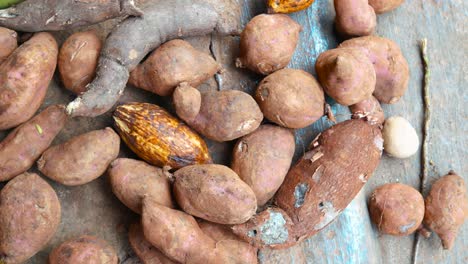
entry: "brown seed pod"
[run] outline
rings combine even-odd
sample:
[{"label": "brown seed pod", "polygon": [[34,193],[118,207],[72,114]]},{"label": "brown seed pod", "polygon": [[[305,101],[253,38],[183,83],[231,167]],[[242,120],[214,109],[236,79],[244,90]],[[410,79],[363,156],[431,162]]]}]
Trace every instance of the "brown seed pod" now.
[{"label": "brown seed pod", "polygon": [[164,109],[156,105],[145,103],[129,103],[118,107],[114,113],[114,118],[116,129],[125,143],[141,158],[149,163],[160,167],[169,166],[172,168],[180,168],[188,165],[197,164],[211,163],[212,161],[206,144],[202,138],[186,125],[171,115]]},{"label": "brown seed pod", "polygon": [[399,236],[405,236],[413,233],[420,226],[424,216],[424,200],[421,194],[415,189],[410,186],[398,183],[389,183],[381,186],[374,190],[369,201],[369,210],[371,218],[378,228],[381,233]]},{"label": "brown seed pod", "polygon": [[371,96],[371,97],[349,107],[352,114],[352,118],[356,119],[365,118],[369,123],[373,124],[382,125],[385,120],[385,115],[383,110],[379,102],[375,97]]},{"label": "brown seed pod", "polygon": [[268,3],[268,12],[271,13],[291,13],[300,11],[305,9],[312,5],[314,2],[314,0],[268,0],[267,5]]}]

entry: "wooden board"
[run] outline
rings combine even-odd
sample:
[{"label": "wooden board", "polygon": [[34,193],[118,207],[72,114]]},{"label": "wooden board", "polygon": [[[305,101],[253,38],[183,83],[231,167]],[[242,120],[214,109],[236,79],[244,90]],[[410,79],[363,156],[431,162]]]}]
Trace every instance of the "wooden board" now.
[{"label": "wooden board", "polygon": [[[467,111],[466,104],[467,67],[463,60],[468,47],[467,17],[468,7],[463,0],[407,0],[405,4],[393,12],[379,16],[377,34],[390,38],[399,43],[410,65],[411,77],[408,91],[398,104],[383,106],[387,116],[402,115],[413,124],[421,137],[423,112],[422,101],[422,68],[417,42],[425,36],[429,42],[429,56],[432,63],[431,97],[433,114],[428,158],[433,161],[428,179],[432,181],[452,169],[458,171],[468,182],[467,148]],[[417,155],[409,159],[400,160],[384,157],[377,171],[363,190],[337,220],[317,235],[290,249],[284,250],[262,250],[259,254],[260,263],[394,263],[403,264],[412,263],[415,255],[414,236],[399,238],[379,235],[369,220],[366,202],[370,193],[375,187],[388,182],[401,182],[420,188],[421,157]],[[45,249],[26,263],[45,263],[51,249],[66,239],[86,233],[96,235],[110,242],[118,252],[121,263],[140,263],[126,242],[129,223],[139,220],[137,216],[120,203],[111,192],[107,177],[103,176],[87,185],[69,188],[49,181],[57,192],[63,206],[62,223],[56,235]],[[304,69],[314,74],[314,65],[318,54],[337,45],[341,40],[337,38],[333,26],[334,12],[332,0],[316,0],[312,7],[291,16],[303,26],[300,42],[290,67]],[[234,61],[238,53],[238,37],[227,37],[207,36],[188,40],[197,48],[211,54],[226,68],[226,72],[202,85],[201,89],[238,89],[252,93],[262,77],[234,67]],[[464,224],[455,246],[450,252],[442,251],[438,237],[434,236],[428,240],[422,239],[416,257],[417,263],[468,263],[468,224]],[[108,114],[95,119],[83,118],[72,119],[54,143],[60,143],[75,135],[112,125]],[[296,131],[296,159],[300,157],[308,144],[318,133],[333,124],[324,117],[309,128]],[[129,87],[120,102],[143,101],[158,103],[170,109],[170,101],[134,88]],[[50,87],[44,106],[56,103],[66,103],[74,97],[62,88],[57,75]],[[209,147],[217,163],[228,164],[233,143],[217,143],[209,141]],[[243,24],[255,15],[265,11],[265,0],[238,0],[243,6]],[[333,109],[339,121],[348,119],[350,115],[347,108],[334,104]],[[104,37],[116,22],[111,21],[93,27]],[[56,33],[57,40],[62,43],[71,32]],[[132,153],[124,147],[120,155],[134,157]],[[5,136],[7,132],[0,132],[0,139]]]}]

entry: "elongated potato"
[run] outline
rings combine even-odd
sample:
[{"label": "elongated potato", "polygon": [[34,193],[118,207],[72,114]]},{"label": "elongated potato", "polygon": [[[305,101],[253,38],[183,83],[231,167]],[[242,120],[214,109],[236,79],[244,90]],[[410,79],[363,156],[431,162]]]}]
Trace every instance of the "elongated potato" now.
[{"label": "elongated potato", "polygon": [[160,106],[144,103],[130,103],[118,107],[114,114],[114,119],[117,131],[127,146],[141,158],[149,163],[160,167],[167,166],[174,168],[180,168],[188,165],[208,163],[212,162],[207,146],[204,140],[189,127],[171,115]]},{"label": "elongated potato", "polygon": [[292,131],[281,127],[270,125],[264,125],[259,127],[256,131],[240,139],[234,148],[231,168],[238,174],[240,178],[250,186],[256,195],[258,206],[263,206],[268,200],[272,198],[282,183],[290,167],[295,148],[295,139]]},{"label": "elongated potato", "polygon": [[79,237],[66,241],[61,244],[52,251],[49,256],[49,264],[88,264],[93,263],[118,264],[118,257],[114,249],[105,241],[97,237],[86,235],[84,235]]},{"label": "elongated potato", "polygon": [[39,108],[43,101],[49,84],[53,76],[57,61],[58,48],[55,40],[51,34],[47,33],[38,33],[14,51],[0,66],[0,130],[3,130],[15,127],[31,118]]},{"label": "elongated potato", "polygon": [[64,106],[58,105],[54,105],[47,108],[39,114],[14,130],[0,143],[0,181],[7,181],[29,169],[45,150],[49,147],[53,140],[65,125],[67,118]]},{"label": "elongated potato", "polygon": [[93,131],[77,136],[62,144],[54,146],[45,151],[41,158],[37,162],[39,170],[48,177],[64,185],[73,186],[85,184],[99,177],[104,173],[111,162],[116,159],[119,153],[120,143],[120,137],[110,128],[104,128],[106,129]]},{"label": "elongated potato", "polygon": [[255,246],[260,247],[283,248],[291,246],[300,241],[317,233],[333,221],[348,205],[358,193],[375,170],[380,160],[383,142],[381,132],[377,126],[373,126],[362,120],[353,119],[338,124],[323,132],[311,145],[311,149],[290,170],[275,197],[275,204],[280,208],[262,212],[243,225],[234,226],[234,232]]},{"label": "elongated potato", "polygon": [[143,229],[141,223],[133,223],[130,227],[128,236],[130,245],[135,253],[143,264],[175,264],[177,263],[165,255],[158,249],[149,243],[144,236]]},{"label": "elongated potato", "polygon": [[169,180],[162,169],[152,166],[142,161],[135,160],[131,159],[121,158],[112,162],[108,170],[113,192],[123,203],[133,211],[141,215],[142,199],[145,197],[151,197],[162,205],[172,208],[173,204],[171,196],[171,188]]},{"label": "elongated potato", "polygon": [[257,208],[257,201],[254,193],[250,187],[240,179],[238,175],[226,166],[214,164],[207,164],[205,165],[194,165],[185,167],[175,172],[174,193],[177,202],[184,211],[190,214],[212,222],[223,224],[239,224],[245,222],[254,215]]},{"label": "elongated potato", "polygon": [[17,48],[18,44],[18,36],[16,32],[12,30],[2,27],[0,27],[0,64]]},{"label": "elongated potato", "polygon": [[42,249],[48,242],[52,238],[58,227],[61,219],[61,208],[59,200],[54,190],[49,184],[36,174],[30,173],[24,173],[10,181],[0,192],[0,263],[11,264],[23,263]]}]

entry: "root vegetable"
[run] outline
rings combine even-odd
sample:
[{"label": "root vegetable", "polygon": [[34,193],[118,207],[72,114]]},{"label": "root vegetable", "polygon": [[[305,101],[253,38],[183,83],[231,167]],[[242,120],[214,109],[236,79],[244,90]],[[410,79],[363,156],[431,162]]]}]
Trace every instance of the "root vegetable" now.
[{"label": "root vegetable", "polygon": [[86,264],[93,263],[118,264],[118,257],[114,249],[105,241],[99,238],[92,236],[84,235],[64,242],[54,249],[52,251],[49,256],[49,264]]},{"label": "root vegetable", "polygon": [[294,53],[299,39],[299,35],[302,27],[292,19],[286,15],[280,14],[262,14],[253,18],[246,26],[241,35],[240,46],[240,56],[236,62],[237,67],[247,68],[255,72],[265,75],[286,67],[289,63]]},{"label": "root vegetable", "polygon": [[269,75],[261,82],[256,91],[255,98],[266,118],[279,125],[290,128],[303,128],[309,126],[324,115],[325,98],[323,90],[313,76],[305,71],[293,69],[283,69]]},{"label": "root vegetable", "polygon": [[206,165],[193,165],[182,168],[175,172],[174,176],[175,180],[173,189],[175,198],[180,207],[186,212],[190,214],[215,223],[226,224],[237,224],[244,223],[255,214],[257,207],[257,201],[254,193],[250,187],[240,179],[236,173],[224,165],[208,164]]},{"label": "root vegetable", "polygon": [[87,31],[85,32],[79,32],[70,36],[61,47],[58,59],[58,66],[62,81],[65,87],[66,88],[76,94],[80,94],[86,91],[86,85],[94,79],[98,60],[102,45],[101,41],[97,35],[92,31]]},{"label": "root vegetable", "polygon": [[173,99],[178,116],[186,122],[190,126],[203,135],[215,141],[229,141],[243,136],[252,132],[258,128],[263,119],[263,115],[259,107],[253,98],[248,94],[244,92],[235,90],[210,91],[201,93],[196,89],[186,83],[182,83],[174,92]]},{"label": "root vegetable", "polygon": [[173,261],[165,255],[158,249],[153,246],[148,242],[144,236],[142,225],[139,223],[133,223],[130,227],[128,236],[129,238],[130,245],[135,253],[143,264],[177,264]]},{"label": "root vegetable", "polygon": [[411,234],[418,229],[422,222],[424,215],[424,201],[422,195],[415,189],[410,186],[398,183],[390,183],[378,187],[371,195],[369,202],[369,210],[371,218],[381,233],[399,236],[403,236]]},{"label": "root vegetable", "polygon": [[376,83],[376,74],[373,66],[364,52],[357,48],[339,48],[326,51],[320,54],[315,65],[319,80],[326,93],[340,104],[347,106],[358,103],[370,97],[374,91]]},{"label": "root vegetable", "polygon": [[368,0],[369,4],[375,11],[375,13],[380,14],[391,11],[395,9],[401,5],[404,1],[405,0]]},{"label": "root vegetable", "polygon": [[39,114],[27,122],[23,124],[11,132],[0,144],[0,181],[7,181],[29,169],[40,156],[50,145],[57,135],[65,125],[67,118],[64,106],[54,105],[47,108]]},{"label": "root vegetable", "polygon": [[378,100],[372,96],[356,104],[350,106],[350,110],[352,113],[352,117],[355,119],[365,118],[369,123],[373,124],[382,125],[385,120],[385,115],[383,110]]},{"label": "root vegetable", "polygon": [[182,40],[177,39],[168,42],[164,44],[152,53],[148,59],[131,72],[129,83],[132,85],[163,96],[171,95],[175,88],[181,83],[186,82],[195,88],[213,76],[217,71],[221,70],[221,66],[209,55],[199,51],[194,48],[187,42]]},{"label": "root vegetable", "polygon": [[0,27],[0,65],[18,46],[18,36],[16,32],[12,30],[6,28]]},{"label": "root vegetable", "polygon": [[24,173],[10,181],[0,192],[0,263],[11,264],[16,264],[23,263],[42,249],[50,240],[58,228],[61,218],[61,207],[57,196],[54,190],[49,184],[36,174],[30,173]]},{"label": "root vegetable", "polygon": [[458,231],[468,217],[468,199],[466,193],[466,187],[464,179],[451,170],[449,173],[438,180],[433,184],[429,194],[425,200],[425,208],[424,225],[439,235],[444,249],[451,249],[454,244]]},{"label": "root vegetable", "polygon": [[162,205],[172,208],[173,204],[171,196],[171,188],[169,180],[162,169],[152,166],[142,161],[135,160],[131,159],[121,158],[112,162],[108,170],[109,175],[113,192],[123,203],[133,211],[141,215],[142,201],[144,197],[151,197]]},{"label": "root vegetable", "polygon": [[276,126],[270,125],[264,125],[259,127],[256,131],[240,139],[234,148],[231,168],[238,174],[240,178],[250,186],[256,195],[258,206],[263,206],[266,202],[272,198],[281,185],[290,167],[295,148],[295,141],[294,134],[290,130]]},{"label": "root vegetable", "polygon": [[38,33],[14,51],[0,66],[0,130],[3,130],[15,127],[31,118],[39,108],[42,103],[56,67],[58,50],[57,43],[51,34],[47,33]]},{"label": "root vegetable", "polygon": [[303,10],[307,8],[314,3],[314,0],[269,0],[267,1],[268,7],[268,12],[271,13],[290,13],[297,12]]},{"label": "root vegetable", "polygon": [[169,166],[177,169],[188,165],[210,163],[212,162],[206,143],[202,138],[186,125],[179,120],[170,115],[168,112],[156,105],[144,103],[131,103],[118,107],[114,114],[114,119],[117,131],[130,149],[143,159],[149,163],[160,167]]},{"label": "root vegetable", "polygon": [[418,151],[420,142],[419,143],[419,138],[414,128],[407,120],[402,117],[396,116],[388,118],[385,122],[382,132],[384,140],[384,148],[386,152],[391,156],[397,158],[407,158],[412,156]]},{"label": "root vegetable", "polygon": [[336,14],[335,21],[337,29],[339,32],[347,36],[362,36],[371,35],[374,31],[377,23],[376,20],[376,15],[374,9],[369,5],[368,0],[334,0],[334,5]]},{"label": "root vegetable", "polygon": [[54,146],[45,151],[37,163],[40,171],[49,178],[67,186],[73,186],[82,185],[92,181],[99,177],[104,173],[111,162],[116,159],[119,153],[120,139],[118,135],[110,128],[92,131],[75,137],[62,144]]}]

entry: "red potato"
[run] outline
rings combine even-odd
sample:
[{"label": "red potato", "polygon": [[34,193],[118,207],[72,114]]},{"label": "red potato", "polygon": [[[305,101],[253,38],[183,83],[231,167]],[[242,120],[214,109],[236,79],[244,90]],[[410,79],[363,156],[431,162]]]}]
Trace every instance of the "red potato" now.
[{"label": "red potato", "polygon": [[281,14],[262,14],[253,18],[246,26],[244,30],[241,34],[240,47],[240,56],[236,61],[236,66],[249,69],[260,74],[267,75],[273,72],[286,67],[289,63],[295,51],[299,38],[300,31],[302,30],[301,26],[288,16]]},{"label": "red potato", "polygon": [[292,131],[281,127],[270,125],[262,125],[254,132],[240,139],[234,148],[231,168],[238,174],[240,178],[250,186],[256,195],[258,206],[262,206],[268,202],[274,195],[281,185],[291,165],[295,149],[295,139]]},{"label": "red potato", "polygon": [[119,158],[112,162],[108,170],[109,175],[113,192],[126,206],[136,213],[141,214],[142,201],[144,197],[151,197],[162,205],[172,208],[173,204],[171,194],[171,188],[169,180],[162,169],[150,165],[142,161],[123,158]]},{"label": "red potato", "polygon": [[312,75],[302,70],[292,69],[283,69],[275,72],[266,77],[260,84],[257,89],[255,94],[255,98],[266,118],[279,125],[290,128],[303,128],[310,125],[319,119],[324,115],[325,98],[323,90]]},{"label": "red potato", "polygon": [[349,107],[352,114],[352,118],[357,119],[365,118],[369,123],[373,124],[382,125],[385,120],[385,115],[383,110],[379,102],[375,97],[371,96],[371,97]]},{"label": "red potato", "polygon": [[364,52],[357,48],[337,48],[320,53],[315,66],[319,80],[326,93],[340,104],[347,106],[358,103],[370,97],[374,91],[376,82],[376,75],[372,64],[368,59]]},{"label": "red potato", "polygon": [[0,65],[18,46],[18,36],[16,32],[7,28],[1,27],[0,28]]},{"label": "red potato", "polygon": [[85,32],[78,32],[70,36],[61,47],[58,59],[58,67],[64,87],[76,94],[80,94],[86,91],[86,86],[95,78],[97,64],[102,45],[101,41],[94,31],[87,31]]},{"label": "red potato", "polygon": [[47,33],[38,33],[14,51],[0,66],[0,130],[3,130],[15,127],[31,118],[39,108],[43,101],[47,91],[48,86],[52,78],[56,67],[58,50],[57,43],[51,34]]},{"label": "red potato", "polygon": [[115,250],[105,241],[93,236],[84,235],[64,242],[54,249],[52,251],[49,256],[49,264],[113,264],[117,264],[119,260]]},{"label": "red potato", "polygon": [[376,15],[374,9],[369,4],[368,0],[334,0],[334,5],[336,14],[335,21],[337,30],[341,33],[347,36],[362,36],[371,35],[375,31],[376,23]]},{"label": "red potato", "polygon": [[165,255],[158,249],[153,246],[148,242],[144,236],[142,225],[139,223],[133,223],[130,227],[128,236],[130,245],[135,253],[143,264],[174,264],[178,263],[169,258]]},{"label": "red potato", "polygon": [[154,51],[142,64],[138,65],[136,69],[131,72],[129,82],[133,86],[144,89],[162,96],[166,96],[171,95],[175,88],[185,81],[195,88],[213,76],[217,72],[221,70],[221,66],[209,55],[199,51],[194,48],[187,41],[177,39],[167,42]]},{"label": "red potato", "polygon": [[111,162],[116,159],[119,153],[120,139],[118,135],[110,128],[93,131],[77,136],[62,144],[54,146],[45,151],[42,156],[37,162],[38,168],[42,173],[51,179],[56,181],[64,185],[71,186],[83,185],[99,177],[104,173]]},{"label": "red potato", "polygon": [[444,249],[451,249],[455,242],[458,231],[468,217],[468,200],[466,192],[466,186],[463,178],[457,175],[454,171],[450,171],[449,173],[438,180],[433,184],[429,194],[425,200],[425,206],[424,225],[439,235]]},{"label": "red potato", "polygon": [[374,190],[369,201],[369,210],[371,218],[378,228],[381,233],[399,236],[405,236],[411,234],[416,231],[423,221],[424,213],[424,200],[421,194],[415,189],[410,186],[398,183],[389,183],[381,186]]},{"label": "red potato", "polygon": [[61,221],[61,208],[59,200],[54,190],[49,184],[36,174],[30,173],[24,173],[7,183],[0,193],[0,263],[9,264],[17,264],[26,262],[26,261],[46,246],[55,233]]},{"label": "red potato", "polygon": [[0,144],[0,181],[6,181],[28,170],[40,156],[51,144],[54,139],[66,124],[67,116],[65,112],[65,107],[60,105],[52,105],[30,120],[13,130]]},{"label": "red potato", "polygon": [[395,9],[401,5],[404,1],[405,0],[368,0],[369,4],[375,11],[375,13],[380,14],[391,11]]}]

